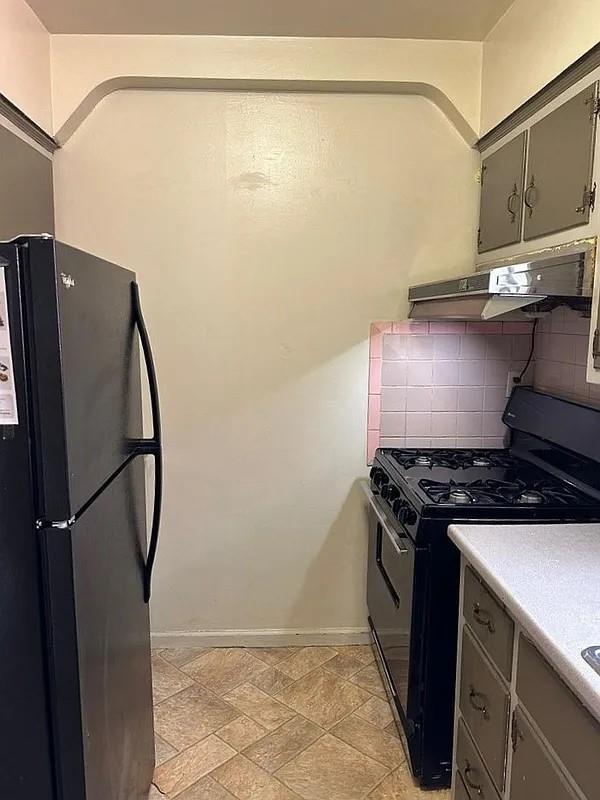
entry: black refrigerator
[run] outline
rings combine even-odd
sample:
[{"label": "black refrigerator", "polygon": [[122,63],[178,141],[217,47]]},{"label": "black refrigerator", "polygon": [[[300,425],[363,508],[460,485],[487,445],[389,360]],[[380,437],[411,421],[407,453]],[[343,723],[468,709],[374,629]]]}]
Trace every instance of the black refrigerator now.
[{"label": "black refrigerator", "polygon": [[[148,600],[159,529],[162,483],[160,419],[156,378],[134,273],[44,236],[35,236],[0,244],[0,732],[0,796],[9,800],[135,800],[147,797],[153,772],[154,756]],[[147,368],[154,430],[152,437],[143,439],[141,361]],[[152,528],[147,533],[144,455],[156,459]]]}]

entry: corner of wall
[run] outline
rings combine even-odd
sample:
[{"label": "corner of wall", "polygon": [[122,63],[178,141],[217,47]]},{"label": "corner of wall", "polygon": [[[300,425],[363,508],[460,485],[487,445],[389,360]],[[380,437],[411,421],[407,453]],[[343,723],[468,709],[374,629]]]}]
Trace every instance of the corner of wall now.
[{"label": "corner of wall", "polygon": [[0,5],[0,72],[1,78],[0,91],[24,113],[47,132],[51,132],[52,126],[50,57],[50,34],[25,0],[4,0]]}]

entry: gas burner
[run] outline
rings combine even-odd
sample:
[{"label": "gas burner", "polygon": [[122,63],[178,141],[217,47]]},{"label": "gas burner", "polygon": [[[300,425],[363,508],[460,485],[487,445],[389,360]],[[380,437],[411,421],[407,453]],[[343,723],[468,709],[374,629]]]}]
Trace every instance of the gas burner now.
[{"label": "gas burner", "polygon": [[469,504],[473,502],[472,496],[464,489],[457,488],[452,490],[448,493],[448,498],[450,502],[461,505],[465,504]]},{"label": "gas burner", "polygon": [[492,466],[492,461],[489,457],[483,456],[475,456],[472,461],[472,465],[476,467],[487,467]]},{"label": "gas burner", "polygon": [[444,467],[453,468],[453,461],[456,451],[454,450],[433,449],[427,450],[412,449],[390,450],[390,455],[396,463],[404,469],[408,469],[416,467],[426,468],[439,467]]},{"label": "gas burner", "polygon": [[424,455],[419,455],[414,458],[414,464],[417,466],[432,466],[432,461],[431,457]]},{"label": "gas burner", "polygon": [[525,490],[520,494],[518,495],[515,502],[519,504],[528,505],[537,505],[545,503],[544,496],[540,492],[533,490]]}]

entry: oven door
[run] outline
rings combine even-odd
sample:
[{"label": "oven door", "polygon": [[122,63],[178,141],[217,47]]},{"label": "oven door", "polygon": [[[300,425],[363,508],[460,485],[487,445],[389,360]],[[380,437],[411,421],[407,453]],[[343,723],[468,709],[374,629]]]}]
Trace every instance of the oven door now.
[{"label": "oven door", "polygon": [[405,718],[408,717],[409,673],[411,644],[411,631],[415,566],[415,546],[400,524],[392,518],[380,497],[368,490],[369,510],[369,557],[367,598],[369,613],[392,685],[391,689],[402,708]]}]

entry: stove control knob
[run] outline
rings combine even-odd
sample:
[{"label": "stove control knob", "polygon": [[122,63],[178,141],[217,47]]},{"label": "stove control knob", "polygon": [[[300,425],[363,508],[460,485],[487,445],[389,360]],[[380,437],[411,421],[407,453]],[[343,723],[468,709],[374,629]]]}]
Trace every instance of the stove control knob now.
[{"label": "stove control knob", "polygon": [[399,497],[400,493],[396,486],[392,484],[388,484],[382,488],[381,492],[381,496],[386,500],[391,503]]},{"label": "stove control knob", "polygon": [[373,483],[378,487],[380,487],[389,482],[389,478],[382,469],[377,467],[373,467],[370,472],[370,477]]},{"label": "stove control knob", "polygon": [[393,506],[393,510],[397,518],[402,521],[403,514],[406,506],[406,501],[403,499],[397,499]]},{"label": "stove control knob", "polygon": [[406,508],[405,506],[402,522],[406,524],[411,525],[415,523],[417,519],[417,515],[415,511],[407,504]]}]

